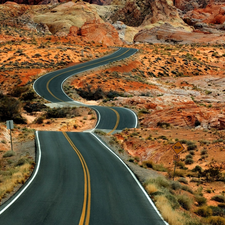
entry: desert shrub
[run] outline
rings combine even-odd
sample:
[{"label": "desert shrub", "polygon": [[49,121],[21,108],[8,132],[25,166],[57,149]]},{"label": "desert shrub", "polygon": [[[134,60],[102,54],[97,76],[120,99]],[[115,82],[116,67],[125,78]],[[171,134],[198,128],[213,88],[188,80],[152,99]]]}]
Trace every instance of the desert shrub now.
[{"label": "desert shrub", "polygon": [[192,155],[195,155],[195,151],[193,150],[192,150],[188,152]]},{"label": "desert shrub", "polygon": [[202,172],[202,167],[201,167],[198,165],[196,165],[192,170],[192,172]]},{"label": "desert shrub", "polygon": [[168,140],[168,138],[166,136],[162,135],[158,137],[157,138],[157,139]]},{"label": "desert shrub", "polygon": [[116,91],[110,90],[106,95],[107,98],[112,99],[121,95],[121,94]]},{"label": "desert shrub", "polygon": [[146,109],[144,108],[139,110],[139,114],[149,114],[150,112]]},{"label": "desert shrub", "polygon": [[169,128],[171,125],[169,123],[165,122],[158,122],[157,125],[157,127],[165,128]]},{"label": "desert shrub", "polygon": [[225,209],[225,203],[221,203],[217,205],[219,206],[218,207]]},{"label": "desert shrub", "polygon": [[206,155],[207,153],[207,149],[203,149],[201,152],[201,155]]},{"label": "desert shrub", "polygon": [[171,183],[171,187],[173,190],[177,190],[181,189],[181,184],[177,181],[172,181]]},{"label": "desert shrub", "polygon": [[212,216],[206,219],[208,220],[204,221],[208,224],[213,225],[224,225],[225,223],[225,218],[224,218],[217,216]]},{"label": "desert shrub", "polygon": [[162,165],[164,164],[156,164],[152,161],[150,160],[146,160],[148,161],[143,161],[142,164],[144,167],[151,168],[157,171],[165,172],[168,170]]},{"label": "desert shrub", "polygon": [[41,116],[37,118],[34,122],[36,124],[42,124],[45,118],[44,116]]},{"label": "desert shrub", "polygon": [[153,168],[153,161],[149,160],[145,160],[147,161],[143,161],[142,164],[144,167]]},{"label": "desert shrub", "polygon": [[76,107],[73,108],[69,107],[64,107],[62,108],[56,108],[48,109],[44,116],[47,118],[45,119],[54,118],[64,118],[68,116],[73,117],[78,116],[79,114],[79,112],[78,112]]},{"label": "desert shrub", "polygon": [[97,134],[105,136],[106,134],[104,131],[98,130],[93,131]]},{"label": "desert shrub", "polygon": [[200,195],[195,195],[195,201],[199,204],[197,205],[201,206],[207,202],[207,199],[204,197]]},{"label": "desert shrub", "polygon": [[181,143],[183,144],[187,144],[188,141],[183,139],[184,140],[180,140]]},{"label": "desert shrub", "polygon": [[175,174],[176,177],[185,177],[187,173],[186,170],[180,169],[176,169]]},{"label": "desert shrub", "polygon": [[190,159],[188,158],[192,159],[194,157],[190,154],[186,155],[185,159]]},{"label": "desert shrub", "polygon": [[3,156],[3,158],[11,157],[15,155],[15,152],[13,151],[7,151]]},{"label": "desert shrub", "polygon": [[175,196],[171,194],[166,194],[165,196],[169,201],[170,204],[173,209],[175,209],[179,208],[179,203]]},{"label": "desert shrub", "polygon": [[153,169],[157,171],[165,172],[168,170],[162,165],[164,164],[153,164]]},{"label": "desert shrub", "polygon": [[183,178],[179,178],[178,181],[181,183],[188,184],[188,182],[185,178],[181,177]]},{"label": "desert shrub", "polygon": [[205,206],[198,208],[195,212],[196,214],[202,217],[207,217],[212,216],[212,209],[211,208],[207,206]]},{"label": "desert shrub", "polygon": [[181,169],[184,169],[185,168],[185,164],[181,161],[180,161],[176,163],[176,166]]},{"label": "desert shrub", "polygon": [[31,101],[36,98],[36,93],[32,90],[29,91],[23,94],[22,95],[20,99],[26,101]]},{"label": "desert shrub", "polygon": [[148,193],[151,194],[159,191],[159,190],[156,184],[147,184],[146,187],[145,187]]},{"label": "desert shrub", "polygon": [[221,195],[216,195],[212,197],[211,200],[213,200],[219,202],[225,203],[225,196]]},{"label": "desert shrub", "polygon": [[188,186],[186,185],[182,185],[181,189],[190,193],[193,194],[193,190]]},{"label": "desert shrub", "polygon": [[163,195],[159,195],[155,197],[155,203],[156,205],[163,217],[169,224],[174,225],[183,225],[184,223],[184,219],[181,214],[172,208],[170,204],[168,199],[164,196]]},{"label": "desert shrub", "polygon": [[10,95],[16,97],[20,97],[21,95],[22,94],[26,92],[26,90],[27,92],[29,88],[26,86],[18,86],[14,88]]},{"label": "desert shrub", "polygon": [[187,150],[193,150],[197,149],[197,145],[193,143],[187,146]]},{"label": "desert shrub", "polygon": [[157,178],[148,180],[147,183],[153,183],[157,185],[158,187],[169,188],[170,186],[170,181],[163,177],[160,176],[158,177]]},{"label": "desert shrub", "polygon": [[214,206],[209,206],[212,210],[212,215],[215,216],[219,216],[224,217],[225,215],[225,209],[220,207]]},{"label": "desert shrub", "polygon": [[16,164],[16,166],[21,166],[25,164],[26,163],[26,159],[24,158],[20,158]]},{"label": "desert shrub", "polygon": [[190,196],[184,195],[179,195],[178,194],[177,199],[182,208],[184,208],[186,210],[190,210],[190,209],[192,205],[192,200],[188,197]]},{"label": "desert shrub", "polygon": [[83,88],[75,89],[76,90],[78,95],[79,95],[83,98],[87,99],[88,100],[97,100],[102,99],[105,95],[101,88],[99,87],[96,89],[91,90],[91,85],[87,85],[82,89]]},{"label": "desert shrub", "polygon": [[42,109],[46,109],[47,108],[44,104],[38,103],[33,103],[27,102],[24,106],[23,108],[29,113],[41,111]]},{"label": "desert shrub", "polygon": [[186,158],[185,160],[185,164],[192,164],[194,162],[192,158]]},{"label": "desert shrub", "polygon": [[207,182],[208,181],[220,180],[223,176],[221,172],[221,168],[217,167],[209,167],[211,168],[204,170],[205,171],[201,172],[201,176],[206,178]]},{"label": "desert shrub", "polygon": [[26,123],[26,120],[22,117],[20,111],[21,113],[21,105],[20,101],[14,98],[6,96],[2,96],[4,97],[0,98],[0,121],[13,120],[14,120],[15,123]]}]

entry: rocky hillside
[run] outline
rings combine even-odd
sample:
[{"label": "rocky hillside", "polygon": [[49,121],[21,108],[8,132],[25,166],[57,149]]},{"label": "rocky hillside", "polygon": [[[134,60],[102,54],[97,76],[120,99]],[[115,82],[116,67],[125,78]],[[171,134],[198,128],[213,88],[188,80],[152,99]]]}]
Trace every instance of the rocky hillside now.
[{"label": "rocky hillside", "polygon": [[[2,11],[2,23],[12,26],[25,26],[30,28],[41,29],[43,33],[49,32],[56,36],[62,36],[73,35],[82,37],[89,41],[94,41],[111,45],[120,45],[123,43],[161,43],[194,43],[198,42],[203,43],[224,43],[225,39],[225,28],[223,24],[225,21],[225,1],[211,0],[193,0],[189,1],[181,0],[148,0],[144,1],[136,0],[88,0],[84,1],[80,0],[69,1],[59,0],[25,0],[17,0],[13,2],[6,2],[3,0],[0,3],[2,3],[0,11]],[[10,19],[6,19],[7,10],[14,12],[10,15]],[[39,9],[35,6],[28,5],[40,5]],[[43,4],[48,4],[45,8]]]}]

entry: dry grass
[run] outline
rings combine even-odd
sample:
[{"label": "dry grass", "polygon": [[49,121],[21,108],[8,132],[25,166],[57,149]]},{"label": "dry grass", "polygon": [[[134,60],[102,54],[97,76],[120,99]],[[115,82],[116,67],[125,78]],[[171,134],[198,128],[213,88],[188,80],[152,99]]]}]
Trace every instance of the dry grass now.
[{"label": "dry grass", "polygon": [[147,192],[150,194],[154,193],[155,192],[159,191],[159,190],[155,184],[148,184],[146,187]]},{"label": "dry grass", "polygon": [[23,184],[29,175],[32,165],[28,163],[27,163],[23,165],[15,168],[16,169],[12,170],[8,173],[0,177],[3,177],[1,181],[0,192],[0,200],[2,200],[5,196],[7,194],[12,192],[17,184]]},{"label": "dry grass", "polygon": [[162,195],[154,197],[156,201],[155,203],[160,212],[165,220],[170,224],[173,225],[182,225],[184,224],[184,220],[180,212],[173,210],[168,201],[168,199],[164,196],[160,196]]}]

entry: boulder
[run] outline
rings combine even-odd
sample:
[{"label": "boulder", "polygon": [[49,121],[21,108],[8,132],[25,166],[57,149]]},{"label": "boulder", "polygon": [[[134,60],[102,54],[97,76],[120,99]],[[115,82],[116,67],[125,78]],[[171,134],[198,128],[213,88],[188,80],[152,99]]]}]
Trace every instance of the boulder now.
[{"label": "boulder", "polygon": [[94,21],[86,22],[80,29],[80,35],[87,41],[93,41],[104,44],[108,46],[120,45],[124,43],[120,40],[119,35],[115,28],[109,23],[102,23],[98,20],[92,20]]}]

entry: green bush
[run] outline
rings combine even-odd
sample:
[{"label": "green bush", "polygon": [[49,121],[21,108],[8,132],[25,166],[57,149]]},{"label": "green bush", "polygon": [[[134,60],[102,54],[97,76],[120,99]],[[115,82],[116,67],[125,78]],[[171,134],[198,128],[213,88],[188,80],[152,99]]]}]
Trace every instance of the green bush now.
[{"label": "green bush", "polygon": [[223,208],[215,206],[209,206],[212,210],[212,215],[215,216],[219,216],[224,217],[225,215],[225,210]]},{"label": "green bush", "polygon": [[20,101],[14,98],[6,96],[2,96],[4,97],[0,98],[0,121],[4,122],[7,120],[14,120],[15,123],[26,123],[26,120],[22,117],[20,111],[21,113],[21,105]]},{"label": "green bush", "polygon": [[192,159],[194,157],[190,154],[186,155],[185,159]]},{"label": "green bush", "polygon": [[36,124],[42,124],[45,118],[44,116],[39,116],[41,117],[38,117],[35,121]]},{"label": "green bush", "polygon": [[158,177],[157,178],[148,180],[147,184],[148,183],[152,183],[156,184],[159,188],[161,187],[166,188],[170,188],[171,184],[170,186],[170,181],[163,177],[160,176]]},{"label": "green bush", "polygon": [[192,160],[194,159],[188,158],[186,159],[185,160],[185,164],[191,164],[195,161]]},{"label": "green bush", "polygon": [[32,90],[30,91],[25,93],[21,96],[21,100],[27,101],[31,101],[36,98],[36,93]]},{"label": "green bush", "polygon": [[165,197],[168,199],[170,204],[173,209],[175,209],[179,208],[179,203],[175,196],[171,194],[167,194]]},{"label": "green bush", "polygon": [[184,178],[180,178],[177,180],[181,183],[188,184],[188,181]]},{"label": "green bush", "polygon": [[48,109],[45,115],[44,115],[47,119],[54,118],[66,118],[67,116],[72,117],[79,116],[79,113],[77,108],[76,107],[70,108],[72,107],[65,107],[61,108],[52,108]]},{"label": "green bush", "polygon": [[207,201],[208,200],[204,197],[200,195],[195,195],[195,200],[198,204],[200,206],[204,205]]},{"label": "green bush", "polygon": [[221,203],[217,205],[219,206],[218,207],[225,209],[225,203]]},{"label": "green bush", "polygon": [[16,166],[21,166],[25,164],[26,163],[26,159],[25,158],[21,158],[21,160],[20,158],[16,164]]},{"label": "green bush", "polygon": [[193,150],[197,149],[197,145],[193,144],[187,146],[187,150]]},{"label": "green bush", "polygon": [[177,181],[172,181],[171,183],[171,187],[173,190],[177,190],[181,189],[181,184]]},{"label": "green bush", "polygon": [[185,195],[179,195],[178,194],[177,199],[182,208],[184,208],[186,210],[190,210],[190,209],[192,205],[192,201],[189,196]]},{"label": "green bush", "polygon": [[89,85],[87,85],[82,89],[83,88],[76,89],[76,90],[78,94],[79,95],[83,98],[87,99],[88,100],[98,100],[103,98],[104,96],[105,98],[105,94],[99,86],[97,89],[93,89],[92,91],[91,87],[93,86]]},{"label": "green bush", "polygon": [[7,151],[3,156],[3,158],[11,157],[15,155],[15,152],[13,151]]},{"label": "green bush", "polygon": [[198,208],[195,212],[196,214],[202,217],[207,217],[212,216],[212,209],[211,208],[207,206],[205,206]]},{"label": "green bush", "polygon": [[206,221],[207,224],[214,225],[224,225],[225,223],[225,218],[224,218],[217,216],[213,216],[209,217]]},{"label": "green bush", "polygon": [[19,97],[24,93],[27,91],[28,91],[29,88],[26,86],[18,86],[16,87],[15,87],[11,93],[11,96],[18,97]]},{"label": "green bush", "polygon": [[195,151],[193,150],[192,150],[188,152],[192,155],[195,155]]},{"label": "green bush", "polygon": [[218,202],[220,202],[225,203],[225,196],[221,195],[218,195],[214,196],[210,199]]},{"label": "green bush", "polygon": [[186,185],[182,185],[181,189],[190,193],[193,194],[193,190],[188,186]]},{"label": "green bush", "polygon": [[207,149],[203,149],[201,152],[201,155],[206,155],[207,153]]},{"label": "green bush", "polygon": [[198,165],[196,165],[192,170],[192,172],[202,172],[202,167],[201,167]]},{"label": "green bush", "polygon": [[167,170],[164,166],[163,164],[153,164],[153,169],[157,171],[166,172]]},{"label": "green bush", "polygon": [[157,125],[157,127],[165,128],[169,128],[171,125],[169,123],[165,122],[158,122]]}]

